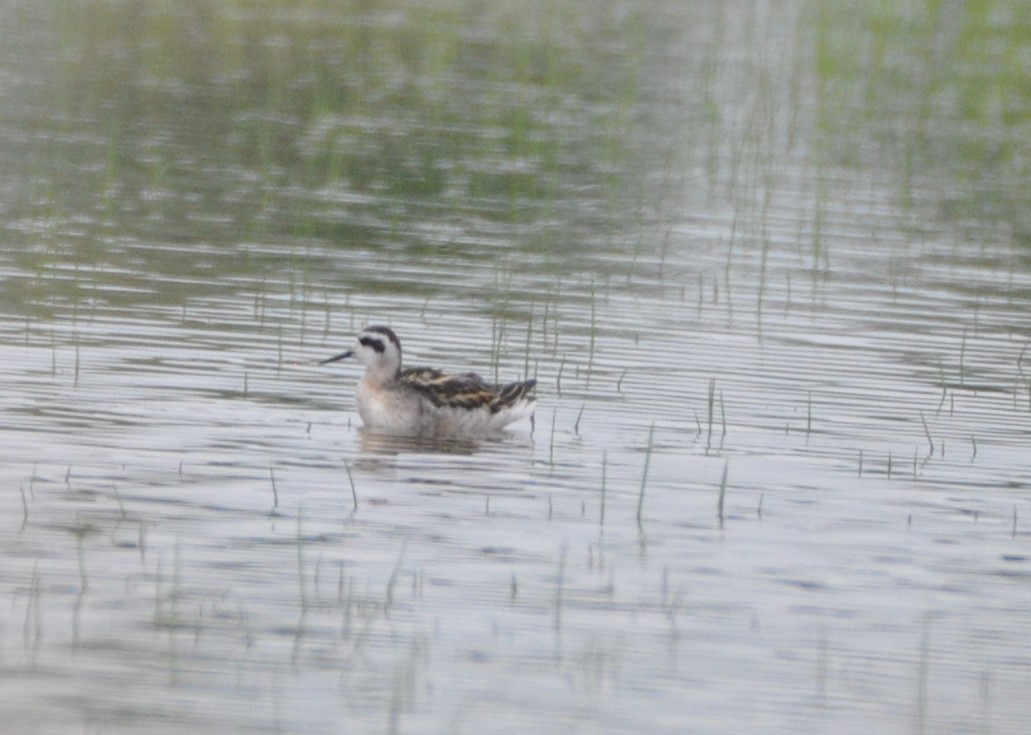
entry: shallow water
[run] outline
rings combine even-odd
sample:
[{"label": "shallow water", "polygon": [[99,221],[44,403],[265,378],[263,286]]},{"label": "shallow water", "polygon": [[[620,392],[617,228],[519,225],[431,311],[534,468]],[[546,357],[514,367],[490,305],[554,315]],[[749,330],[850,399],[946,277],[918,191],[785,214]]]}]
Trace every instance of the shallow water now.
[{"label": "shallow water", "polygon": [[[820,29],[790,3],[746,13],[611,6],[594,21],[585,2],[566,44],[547,39],[559,11],[541,3],[523,20],[488,11],[457,21],[449,4],[428,33],[416,7],[337,20],[373,60],[361,104],[325,91],[311,117],[292,110],[333,45],[309,20],[286,12],[278,34],[244,10],[214,4],[220,43],[248,65],[185,71],[161,24],[190,25],[190,12],[153,11],[136,30],[22,10],[21,39],[42,35],[40,68],[5,59],[10,100],[0,134],[26,155],[4,154],[10,195],[0,245],[0,363],[4,491],[0,496],[0,713],[10,728],[27,731],[468,732],[1025,732],[1031,681],[1028,526],[1031,511],[1030,264],[1020,225],[978,180],[944,176],[962,165],[898,172],[888,154],[853,163],[843,151],[874,145],[881,120],[853,122],[831,156],[821,146],[826,105],[851,94],[848,78],[818,74]],[[492,441],[411,443],[362,433],[352,399],[356,365],[316,366],[368,322],[393,325],[411,363],[540,380],[537,418]],[[186,107],[135,106],[105,86],[138,37],[145,70],[130,88],[145,102],[159,90]],[[204,104],[223,140],[188,131],[192,104]],[[261,102],[246,95],[263,58],[285,81],[263,80]],[[383,80],[419,99],[401,119]],[[466,131],[443,110],[477,100]],[[69,72],[56,47],[96,66]],[[33,90],[64,85],[57,102]],[[333,135],[344,147],[314,154]]]}]

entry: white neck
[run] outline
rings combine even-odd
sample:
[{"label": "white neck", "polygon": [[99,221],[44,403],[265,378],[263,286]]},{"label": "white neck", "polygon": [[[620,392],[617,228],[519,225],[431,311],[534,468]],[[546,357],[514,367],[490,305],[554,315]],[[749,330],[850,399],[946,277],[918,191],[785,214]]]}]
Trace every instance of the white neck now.
[{"label": "white neck", "polygon": [[364,378],[366,381],[375,384],[385,384],[395,379],[399,371],[399,366],[395,361],[389,360],[366,366],[366,370]]}]

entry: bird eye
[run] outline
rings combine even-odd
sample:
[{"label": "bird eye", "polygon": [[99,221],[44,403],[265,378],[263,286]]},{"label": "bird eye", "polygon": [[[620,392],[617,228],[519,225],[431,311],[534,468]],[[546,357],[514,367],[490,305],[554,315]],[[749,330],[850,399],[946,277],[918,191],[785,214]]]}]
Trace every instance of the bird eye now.
[{"label": "bird eye", "polygon": [[385,353],[385,345],[383,341],[376,338],[366,336],[362,336],[359,340],[360,344],[371,349],[380,354]]}]

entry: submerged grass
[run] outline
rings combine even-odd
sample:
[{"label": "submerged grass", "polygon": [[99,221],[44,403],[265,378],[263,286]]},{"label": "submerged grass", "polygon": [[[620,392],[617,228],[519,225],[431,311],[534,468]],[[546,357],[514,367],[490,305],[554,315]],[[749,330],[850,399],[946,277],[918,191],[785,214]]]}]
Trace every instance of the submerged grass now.
[{"label": "submerged grass", "polygon": [[562,627],[562,614],[564,597],[566,569],[567,547],[564,543],[560,550],[560,557],[556,577],[555,600],[554,628],[557,633],[561,633]]},{"label": "submerged grass", "polygon": [[26,605],[22,636],[24,648],[34,656],[40,646],[43,636],[41,596],[42,598],[42,581],[38,566],[38,560],[33,565],[28,597]]},{"label": "submerged grass", "polygon": [[385,593],[383,609],[384,617],[389,617],[391,609],[394,603],[394,597],[397,584],[399,580],[402,567],[405,555],[406,547],[403,543],[398,556],[387,581]]},{"label": "submerged grass", "polygon": [[300,608],[302,616],[307,612],[309,603],[305,569],[304,546],[303,519],[304,513],[303,504],[298,507],[296,530],[296,542],[295,540],[296,554],[297,577]]}]

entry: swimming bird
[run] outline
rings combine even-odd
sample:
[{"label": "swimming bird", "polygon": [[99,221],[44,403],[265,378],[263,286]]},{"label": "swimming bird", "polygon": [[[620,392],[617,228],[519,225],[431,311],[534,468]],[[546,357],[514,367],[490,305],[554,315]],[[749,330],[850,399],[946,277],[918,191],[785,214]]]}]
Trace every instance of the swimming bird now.
[{"label": "swimming bird", "polygon": [[357,388],[356,395],[358,411],[367,429],[377,432],[398,435],[474,436],[492,434],[514,421],[533,414],[536,398],[531,394],[536,384],[534,379],[493,385],[474,373],[448,375],[434,368],[418,367],[402,369],[402,351],[400,342],[393,330],[385,326],[369,326],[362,331],[352,349],[321,361],[321,365],[353,357],[366,368]]}]

